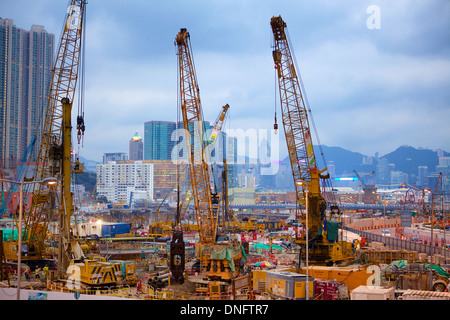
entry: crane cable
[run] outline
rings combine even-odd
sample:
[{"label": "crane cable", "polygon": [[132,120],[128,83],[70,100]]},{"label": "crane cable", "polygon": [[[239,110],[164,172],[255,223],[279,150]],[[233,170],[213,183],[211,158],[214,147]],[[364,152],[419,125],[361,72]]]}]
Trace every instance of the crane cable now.
[{"label": "crane cable", "polygon": [[[324,168],[327,168],[327,164],[323,150],[322,145],[320,141],[317,129],[314,120],[313,115],[311,110],[306,92],[298,66],[294,50],[291,50],[292,54],[293,62],[297,71],[298,78],[303,94],[305,105],[307,109],[315,135],[320,152],[321,157],[323,162]],[[323,179],[323,189],[327,187],[332,191],[333,187],[330,179]],[[335,204],[337,203],[336,197],[333,192],[324,193],[328,198],[331,193],[331,202]],[[287,27],[285,30],[286,36],[288,42],[290,47],[292,47],[292,44]],[[327,169],[327,170],[329,174],[329,170]]]},{"label": "crane cable", "polygon": [[80,84],[78,88],[78,107],[77,124],[77,128],[78,132],[77,133],[78,147],[80,147],[80,141],[83,147],[85,127],[84,120],[84,102],[85,80],[85,47],[86,35],[85,37],[86,29],[85,27],[86,23],[86,7],[84,7],[83,19],[82,24],[82,30],[85,32],[82,32],[81,47],[80,63],[81,67],[79,72],[80,80]]},{"label": "crane cable", "polygon": [[[85,87],[85,64],[86,56],[85,52],[86,44],[85,46],[86,40],[86,8],[84,5],[83,10],[84,10],[83,15],[81,30],[81,44],[79,61],[80,67],[78,71],[79,83],[77,88],[78,92],[77,111],[77,135],[78,149],[76,153],[77,155],[77,163],[78,161],[78,157],[80,154],[80,142],[82,147],[84,147],[84,134],[85,130],[84,117],[84,109]],[[71,184],[77,184],[77,175],[71,172]],[[79,192],[75,191],[74,195],[79,201],[81,197]]]}]

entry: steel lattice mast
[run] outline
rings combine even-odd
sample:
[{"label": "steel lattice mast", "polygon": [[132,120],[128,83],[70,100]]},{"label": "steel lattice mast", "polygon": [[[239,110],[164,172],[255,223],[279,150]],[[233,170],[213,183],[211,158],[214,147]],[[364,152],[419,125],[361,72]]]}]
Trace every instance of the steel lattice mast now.
[{"label": "steel lattice mast", "polygon": [[272,18],[270,23],[273,32],[274,40],[273,58],[278,75],[278,80],[283,124],[296,192],[297,200],[300,206],[305,206],[307,190],[309,204],[308,209],[310,220],[308,224],[308,229],[312,235],[316,235],[320,227],[325,218],[325,210],[327,205],[321,194],[320,187],[320,178],[327,178],[321,175],[326,169],[320,171],[317,169],[316,158],[314,153],[308,116],[303,94],[301,88],[289,42],[286,32],[286,24],[280,16]]},{"label": "steel lattice mast", "polygon": [[[189,33],[183,27],[176,37],[176,44],[178,48],[179,94],[179,98],[185,133],[191,136],[185,136],[187,155],[190,173],[193,197],[200,238],[202,244],[211,244],[215,242],[217,227],[217,212],[213,211],[211,197],[210,180],[203,136],[203,118],[198,86],[190,50]],[[193,142],[191,144],[191,138],[193,138]]]},{"label": "steel lattice mast", "polygon": [[[278,75],[279,92],[280,96],[282,112],[282,117],[292,171],[296,188],[299,188],[299,182],[310,181],[310,171],[316,169],[316,162],[311,138],[310,127],[303,97],[293,60],[285,30],[286,25],[280,16],[271,18],[271,25],[274,37],[274,45],[273,56]],[[299,201],[303,202],[305,198],[300,198]],[[301,184],[302,191],[306,187]],[[298,195],[302,195],[302,192],[297,192]]]},{"label": "steel lattice mast", "polygon": [[[36,170],[34,181],[40,181],[49,177],[56,177],[60,183],[61,175],[62,148],[64,127],[62,98],[68,98],[71,104],[73,102],[79,73],[79,66],[82,42],[83,21],[85,16],[86,0],[72,0],[67,9],[63,32],[61,37],[53,72],[49,95],[48,103],[44,119]],[[49,216],[54,204],[50,198],[51,192],[50,187],[39,184],[34,184],[31,209],[25,221],[24,238],[28,237],[43,243],[49,220]],[[70,221],[70,215],[74,212],[66,212],[68,221]]]}]

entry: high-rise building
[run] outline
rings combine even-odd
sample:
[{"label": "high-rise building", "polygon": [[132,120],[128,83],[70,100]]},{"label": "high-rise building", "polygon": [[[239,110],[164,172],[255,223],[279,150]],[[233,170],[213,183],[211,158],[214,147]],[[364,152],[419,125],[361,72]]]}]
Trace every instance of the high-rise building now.
[{"label": "high-rise building", "polygon": [[404,173],[404,172],[392,170],[390,173],[390,184],[395,186],[399,186],[403,184],[407,184],[409,183],[408,178],[408,174]]},{"label": "high-rise building", "polygon": [[428,174],[428,166],[419,166],[418,169],[418,173],[417,186],[421,188],[425,188],[427,180],[426,179],[426,178]]},{"label": "high-rise building", "polygon": [[117,152],[115,153],[104,153],[103,156],[103,164],[106,164],[111,161],[119,161],[128,160],[128,157],[126,153],[121,152]]},{"label": "high-rise building", "polygon": [[153,201],[153,175],[154,169],[153,164],[140,161],[110,161],[106,164],[101,164],[97,166],[97,191],[100,196],[105,196],[110,202],[128,204],[137,199],[141,199],[149,201]]},{"label": "high-rise building", "polygon": [[390,183],[390,176],[391,168],[387,159],[385,158],[381,158],[378,163],[376,167],[376,173],[377,171],[376,180],[376,184],[383,185],[389,185]]},{"label": "high-rise building", "polygon": [[175,141],[172,141],[171,137],[176,128],[175,122],[161,121],[150,121],[144,123],[144,160],[170,160],[172,150],[175,144]]},{"label": "high-rise building", "polygon": [[169,160],[142,160],[138,161],[128,160],[119,160],[117,161],[110,161],[107,163],[97,165],[97,188],[99,195],[105,196],[109,201],[116,202],[122,202],[128,204],[130,200],[144,199],[148,201],[162,199],[169,195],[173,195],[179,184],[181,192],[185,192],[188,187],[186,176],[186,166],[182,165],[178,166]]},{"label": "high-rise building", "polygon": [[[6,174],[13,175],[12,167],[23,158],[26,150],[33,138],[37,138],[39,143],[44,114],[46,109],[51,82],[54,56],[54,35],[45,31],[43,26],[33,25],[29,31],[16,27],[11,19],[0,19],[0,160]],[[30,156],[34,159],[38,151],[36,147]]]},{"label": "high-rise building", "polygon": [[143,160],[143,142],[137,131],[136,131],[135,135],[132,137],[129,143],[129,160]]}]

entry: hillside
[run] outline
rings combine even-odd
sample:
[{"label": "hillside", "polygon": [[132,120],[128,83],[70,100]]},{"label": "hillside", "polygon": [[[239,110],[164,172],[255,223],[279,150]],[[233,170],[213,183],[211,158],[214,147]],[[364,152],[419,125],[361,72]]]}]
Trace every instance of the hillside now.
[{"label": "hillside", "polygon": [[[417,168],[420,166],[427,166],[429,171],[434,171],[436,167],[439,163],[439,158],[437,152],[427,149],[416,149],[410,146],[403,146],[390,153],[382,157],[388,160],[388,162],[395,165],[395,170],[398,170],[408,174],[417,174]],[[444,153],[448,155],[445,151]]]},{"label": "hillside", "polygon": [[354,170],[358,172],[364,172],[373,171],[375,167],[374,165],[363,164],[365,158],[369,158],[368,157],[360,153],[347,150],[340,147],[335,146],[331,147],[322,145],[322,149],[326,163],[325,165],[322,157],[320,148],[316,145],[314,149],[316,155],[318,167],[321,168],[328,165],[328,162],[333,161],[335,168],[336,175],[340,175],[353,176],[355,175],[353,171]]},{"label": "hillside", "polygon": [[[419,149],[409,146],[402,146],[393,151],[379,158],[382,159],[387,159],[389,164],[394,164],[394,169],[409,174],[417,174],[418,166],[427,166],[429,171],[434,171],[439,163],[439,158],[437,152],[429,149]],[[322,148],[326,162],[333,161],[335,168],[336,175],[341,175],[350,176],[354,175],[353,170],[360,172],[367,172],[376,171],[377,159],[363,155],[363,154],[347,150],[340,147],[331,147],[323,145]],[[323,168],[324,164],[322,158],[319,147],[315,146],[314,148],[319,168]],[[444,151],[444,156],[450,156],[450,153]]]}]

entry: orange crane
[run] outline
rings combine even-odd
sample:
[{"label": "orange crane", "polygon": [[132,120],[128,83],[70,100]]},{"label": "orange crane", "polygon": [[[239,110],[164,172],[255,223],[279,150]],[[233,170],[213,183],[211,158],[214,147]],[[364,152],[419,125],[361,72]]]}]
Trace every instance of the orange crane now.
[{"label": "orange crane", "polygon": [[[203,137],[203,115],[196,76],[190,46],[190,36],[186,29],[182,28],[176,37],[175,43],[178,49],[178,62],[179,100],[185,132],[190,134],[185,139],[187,146],[188,162],[190,173],[192,193],[200,241],[199,256],[207,278],[213,280],[230,280],[239,273],[237,265],[242,256],[241,246],[231,247],[229,242],[219,243],[216,240],[218,228],[219,205],[220,199],[218,195],[211,190],[210,177],[210,168],[208,162],[210,153],[206,149],[206,143]],[[223,108],[223,118],[227,109],[228,105]],[[191,144],[191,137],[194,138]]]},{"label": "orange crane", "polygon": [[[329,263],[350,258],[346,253],[351,251],[348,243],[339,242],[336,235],[337,223],[331,219],[335,213],[340,218],[339,207],[330,205],[330,219],[326,217],[327,203],[321,192],[320,181],[329,178],[329,174],[323,174],[327,169],[318,170],[314,151],[307,109],[305,105],[305,98],[290,48],[290,41],[287,34],[286,24],[280,16],[271,18],[270,24],[272,29],[274,42],[273,57],[277,74],[282,114],[282,119],[297,199],[300,208],[305,208],[307,203],[307,212],[303,220],[303,224],[309,232],[297,237],[297,242],[304,245],[307,239],[314,260]],[[306,215],[309,219],[306,224]]]}]

